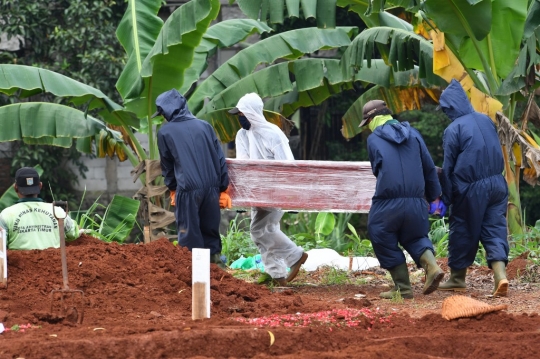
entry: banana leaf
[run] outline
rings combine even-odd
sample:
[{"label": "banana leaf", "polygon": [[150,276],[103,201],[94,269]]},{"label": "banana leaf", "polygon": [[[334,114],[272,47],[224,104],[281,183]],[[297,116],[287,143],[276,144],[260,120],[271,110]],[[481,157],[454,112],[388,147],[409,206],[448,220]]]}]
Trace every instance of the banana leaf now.
[{"label": "banana leaf", "polygon": [[[380,10],[377,6],[373,6],[369,9],[371,2],[368,0],[337,0],[337,6],[346,8],[350,11],[357,13],[369,29],[372,27],[385,26],[404,29],[402,30],[412,31],[412,27],[410,23],[388,12]],[[389,1],[390,5],[400,6],[399,2],[409,2],[414,3],[414,0],[411,1],[407,0],[401,1]],[[417,4],[412,7],[401,6],[413,12],[416,12]]]},{"label": "banana leaf", "polygon": [[142,66],[141,75],[145,84],[142,97],[146,98],[147,104],[147,116],[155,111],[155,101],[158,95],[173,88],[181,88],[184,81],[184,73],[191,65],[193,61],[195,50],[202,40],[203,36],[210,24],[219,15],[220,5],[220,0],[191,0],[175,10],[165,22],[152,48],[144,60]]},{"label": "banana leaf", "polygon": [[301,8],[304,18],[316,18],[318,28],[331,28],[335,27],[335,22],[336,0],[229,0],[230,4],[236,2],[243,13],[253,19],[259,19],[263,21],[269,20],[272,23],[283,23],[284,15],[284,9],[287,9],[288,17],[294,17],[298,18]]},{"label": "banana leaf", "polygon": [[387,27],[378,27],[365,30],[358,35],[344,53],[341,59],[341,66],[343,71],[347,73],[347,76],[352,76],[364,66],[370,67],[375,53],[374,50],[376,46],[386,47],[388,55],[388,65],[392,66],[394,72],[406,71],[414,69],[417,65],[419,78],[426,80],[427,84],[435,86],[441,86],[447,84],[441,78],[433,73],[433,45],[421,36],[405,30]]},{"label": "banana leaf", "polygon": [[218,94],[253,72],[258,65],[272,63],[278,59],[285,59],[289,60],[296,59],[307,53],[311,53],[317,50],[348,46],[350,42],[350,37],[355,33],[355,28],[340,28],[327,30],[311,28],[288,31],[260,41],[239,52],[222,65],[198,86],[188,101],[188,106],[191,111],[198,116],[204,105],[205,99],[212,99]]},{"label": "banana leaf", "polygon": [[[0,198],[0,212],[4,210],[6,208],[10,206],[15,204],[18,200],[19,198],[14,188],[14,184],[12,184],[2,195]],[[40,177],[43,173],[43,170],[40,165],[39,165],[34,166]]]},{"label": "banana leaf", "polygon": [[30,66],[5,64],[0,64],[0,92],[10,96],[16,94],[23,98],[42,93],[50,93],[56,96],[67,98],[76,105],[81,105],[86,103],[89,110],[96,109],[102,109],[101,114],[111,113],[107,118],[110,124],[119,125],[125,124],[137,128],[139,127],[139,121],[135,114],[126,110],[121,106],[117,104],[99,90],[87,85],[55,72]]},{"label": "banana leaf", "polygon": [[111,241],[122,243],[124,242],[131,232],[136,221],[136,217],[140,206],[140,201],[118,195],[114,195],[112,200],[108,206],[104,215],[99,231],[101,235]]},{"label": "banana leaf", "polygon": [[[466,67],[493,73],[495,78],[505,78],[513,69],[520,50],[527,13],[527,0],[484,0],[472,5],[464,0],[428,0],[425,4],[425,10],[427,15],[434,20],[438,27],[459,52],[458,56]],[[489,67],[485,68],[486,62]]]},{"label": "banana leaf", "polygon": [[217,48],[222,48],[229,47],[244,40],[249,36],[258,33],[260,34],[272,31],[270,27],[263,23],[256,20],[248,19],[233,19],[220,22],[208,28],[204,35],[200,45],[196,47],[192,65],[186,71],[184,77],[184,82],[182,86],[179,90],[180,93],[185,94],[195,82],[199,80],[201,75],[207,67],[207,58],[213,55]]},{"label": "banana leaf", "polygon": [[343,117],[343,126],[341,131],[344,137],[348,139],[352,138],[365,129],[358,127],[362,119],[363,107],[368,101],[377,99],[385,101],[390,110],[396,113],[421,108],[423,104],[427,102],[432,103],[437,103],[440,96],[440,90],[436,89],[430,89],[422,87],[391,87],[387,88],[380,86],[374,86],[357,99],[347,111]]},{"label": "banana leaf", "polygon": [[136,97],[142,93],[144,85],[141,75],[143,61],[151,50],[163,25],[163,21],[157,15],[162,4],[162,0],[127,0],[128,6],[121,21],[118,26],[116,33],[118,39],[124,48],[128,56],[126,64],[116,84],[117,89],[124,99],[128,99]]}]

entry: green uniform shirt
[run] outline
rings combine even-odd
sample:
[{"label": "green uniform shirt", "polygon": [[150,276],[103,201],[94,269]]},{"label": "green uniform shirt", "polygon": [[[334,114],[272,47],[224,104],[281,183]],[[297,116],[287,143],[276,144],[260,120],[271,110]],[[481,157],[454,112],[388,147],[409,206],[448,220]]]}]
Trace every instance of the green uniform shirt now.
[{"label": "green uniform shirt", "polygon": [[[60,244],[60,239],[58,222],[53,213],[53,207],[51,203],[45,203],[41,198],[21,198],[17,203],[3,210],[0,214],[0,226],[6,230],[7,238],[7,245],[8,249],[15,249],[28,250],[32,249],[59,248]],[[66,240],[74,240],[78,238],[79,232],[77,224],[67,215],[64,221]],[[65,216],[64,210],[57,206],[55,210],[59,217]]]}]

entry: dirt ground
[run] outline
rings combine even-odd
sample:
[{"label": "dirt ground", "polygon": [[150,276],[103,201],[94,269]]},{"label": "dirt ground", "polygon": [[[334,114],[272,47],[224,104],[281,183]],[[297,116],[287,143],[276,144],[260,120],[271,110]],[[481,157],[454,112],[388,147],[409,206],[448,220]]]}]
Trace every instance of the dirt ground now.
[{"label": "dirt ground", "polygon": [[529,272],[526,259],[520,258],[510,264],[508,270],[511,280],[509,297],[496,299],[488,297],[493,285],[490,270],[484,267],[470,268],[466,295],[491,305],[506,304],[509,309],[473,318],[464,318],[448,321],[441,317],[442,301],[453,293],[436,292],[428,296],[421,295],[421,274],[411,267],[416,299],[406,301],[378,299],[378,293],[389,288],[385,272],[377,269],[353,274],[352,278],[359,284],[321,285],[321,277],[328,274],[324,269],[314,272],[302,272],[290,288],[270,288],[238,279],[212,265],[211,272],[211,319],[196,321],[191,320],[191,253],[162,239],[146,245],[128,245],[108,244],[89,237],[85,237],[67,246],[69,282],[71,288],[84,291],[85,310],[83,324],[75,324],[58,314],[57,299],[51,300],[51,290],[62,288],[60,251],[53,249],[38,251],[8,251],[8,288],[0,290],[0,320],[8,330],[0,334],[0,358],[324,358],[540,358],[540,291],[537,284],[525,282],[525,277],[535,279],[540,275],[535,267]]}]

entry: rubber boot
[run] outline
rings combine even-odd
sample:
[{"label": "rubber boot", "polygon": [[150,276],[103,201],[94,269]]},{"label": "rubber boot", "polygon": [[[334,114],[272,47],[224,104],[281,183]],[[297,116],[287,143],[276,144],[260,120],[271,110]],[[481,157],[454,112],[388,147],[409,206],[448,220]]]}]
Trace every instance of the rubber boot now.
[{"label": "rubber boot", "polygon": [[426,275],[425,283],[423,289],[423,294],[426,295],[431,293],[435,291],[438,287],[440,282],[444,277],[444,273],[437,263],[432,251],[428,249],[422,255],[419,260],[422,267],[425,271]]},{"label": "rubber boot", "polygon": [[466,284],[465,280],[467,268],[463,268],[465,269],[457,270],[451,269],[450,276],[449,280],[443,283],[438,286],[438,290],[463,292],[466,291]]},{"label": "rubber boot", "polygon": [[215,253],[210,256],[210,263],[213,263],[217,265],[221,269],[226,271],[228,269],[226,265],[221,259],[221,254],[219,253]]},{"label": "rubber boot", "polygon": [[508,289],[509,283],[506,277],[506,272],[505,263],[502,261],[495,261],[490,264],[494,273],[494,279],[495,285],[493,295],[494,297],[507,296]]},{"label": "rubber boot", "polygon": [[389,271],[394,282],[394,288],[389,291],[380,293],[380,297],[386,299],[392,299],[396,297],[398,290],[402,298],[407,299],[413,299],[413,293],[410,282],[408,269],[406,263],[403,263],[393,268],[389,269]]}]

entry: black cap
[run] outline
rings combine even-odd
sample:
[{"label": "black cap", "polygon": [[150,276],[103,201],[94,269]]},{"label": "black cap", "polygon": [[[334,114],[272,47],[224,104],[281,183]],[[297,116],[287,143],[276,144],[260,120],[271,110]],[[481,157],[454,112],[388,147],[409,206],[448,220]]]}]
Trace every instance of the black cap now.
[{"label": "black cap", "polygon": [[156,117],[162,115],[162,108],[158,106],[157,109],[157,111],[150,117],[151,119]]},{"label": "black cap", "polygon": [[38,172],[34,168],[30,167],[24,167],[16,171],[15,177],[15,182],[18,188],[18,192],[25,196],[40,193],[40,180]]},{"label": "black cap", "polygon": [[237,107],[234,108],[228,111],[228,113],[233,114],[237,114],[241,112]]},{"label": "black cap", "polygon": [[363,119],[359,125],[358,127],[361,127],[367,124],[368,120],[369,120],[376,115],[381,110],[387,107],[385,102],[381,100],[371,100],[366,103],[363,108]]}]

